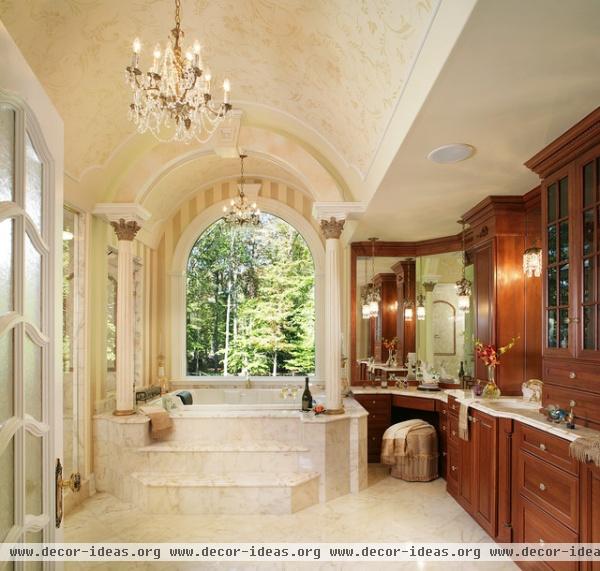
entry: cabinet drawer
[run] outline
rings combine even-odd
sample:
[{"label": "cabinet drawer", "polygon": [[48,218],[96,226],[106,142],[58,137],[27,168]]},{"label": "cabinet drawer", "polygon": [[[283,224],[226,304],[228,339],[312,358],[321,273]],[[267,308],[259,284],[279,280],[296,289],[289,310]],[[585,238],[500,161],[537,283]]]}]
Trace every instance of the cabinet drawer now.
[{"label": "cabinet drawer", "polygon": [[391,415],[391,395],[355,395],[355,399],[370,413],[375,412],[383,413],[386,411]]},{"label": "cabinet drawer", "polygon": [[567,359],[544,359],[543,364],[543,381],[549,383],[569,387],[588,390],[596,393],[600,393],[600,385],[599,364],[587,364]]},{"label": "cabinet drawer", "polygon": [[449,396],[448,399],[447,409],[449,414],[454,414],[458,415],[460,407],[460,403],[454,398],[456,397]]},{"label": "cabinet drawer", "polygon": [[527,498],[550,514],[559,522],[575,531],[579,530],[579,510],[578,493],[579,483],[578,478],[559,469],[525,452],[520,451],[518,465],[518,488],[521,495]]},{"label": "cabinet drawer", "polygon": [[552,384],[549,382],[544,385],[542,393],[542,400],[544,407],[549,404],[558,405],[562,408],[568,410],[571,399],[576,403],[574,408],[575,420],[576,425],[581,426],[586,426],[600,431],[600,394],[578,390],[574,388],[569,388]]},{"label": "cabinet drawer", "polygon": [[517,431],[517,444],[520,450],[524,450],[545,461],[553,465],[571,473],[577,476],[579,469],[579,462],[569,456],[569,448],[570,442],[566,440],[552,435],[543,431],[519,423]]},{"label": "cabinet drawer", "polygon": [[392,405],[395,407],[407,408],[411,409],[431,411],[435,411],[435,402],[433,399],[414,397],[409,397],[403,396],[395,395],[393,396]]},{"label": "cabinet drawer", "polygon": [[448,434],[447,436],[449,441],[458,444],[459,440],[458,431],[458,417],[454,415],[450,415],[448,422]]},{"label": "cabinet drawer", "polygon": [[[525,498],[521,497],[518,500],[518,524],[522,532],[521,542],[526,543],[577,543],[579,540],[578,534],[563,526],[554,518]],[[576,571],[578,568],[578,561],[547,561],[544,568],[552,569],[556,571]]]},{"label": "cabinet drawer", "polygon": [[391,418],[390,411],[387,410],[383,412],[377,411],[369,412],[368,421],[368,427],[376,427],[385,429],[390,426]]}]

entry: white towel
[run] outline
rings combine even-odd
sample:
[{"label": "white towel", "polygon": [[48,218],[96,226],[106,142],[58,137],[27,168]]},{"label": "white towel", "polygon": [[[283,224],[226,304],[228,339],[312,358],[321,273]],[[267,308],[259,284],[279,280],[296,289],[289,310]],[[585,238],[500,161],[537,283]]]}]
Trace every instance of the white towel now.
[{"label": "white towel", "polygon": [[458,437],[466,441],[470,440],[469,439],[468,407],[468,404],[461,403],[459,411],[458,432]]}]

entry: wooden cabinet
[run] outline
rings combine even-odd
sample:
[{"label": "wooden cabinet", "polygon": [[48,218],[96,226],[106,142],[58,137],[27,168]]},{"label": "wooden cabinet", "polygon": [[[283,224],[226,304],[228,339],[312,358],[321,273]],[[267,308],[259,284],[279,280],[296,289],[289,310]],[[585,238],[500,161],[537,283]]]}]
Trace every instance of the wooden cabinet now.
[{"label": "wooden cabinet", "polygon": [[[542,322],[544,383],[550,386],[543,399],[544,404],[555,404],[568,408],[570,400],[576,400],[575,413],[577,423],[600,429],[600,378],[597,373],[600,362],[600,247],[600,107],[529,160],[526,165],[541,177],[543,256],[543,317]],[[579,405],[581,400],[594,401],[585,411]],[[572,390],[581,391],[579,400],[571,395]],[[562,393],[552,387],[564,389]]]},{"label": "wooden cabinet", "polygon": [[[527,365],[527,356],[539,352],[541,340],[536,338],[536,329],[525,330],[526,299],[525,278],[522,268],[526,239],[526,205],[533,205],[532,201],[522,197],[490,196],[462,216],[469,227],[465,236],[467,255],[474,268],[473,300],[472,304],[474,315],[474,336],[482,342],[500,346],[507,344],[514,337],[520,337],[519,341],[511,351],[504,356],[502,365],[497,372],[497,382],[504,395],[520,393],[522,384],[535,368]],[[478,359],[475,366],[475,376],[486,381],[487,376],[484,365]],[[535,350],[529,351],[529,346]]]},{"label": "wooden cabinet", "polygon": [[363,395],[355,395],[355,399],[366,409],[369,414],[368,421],[367,437],[368,441],[367,447],[368,455],[368,462],[380,462],[382,436],[391,423],[391,395],[387,394],[382,395],[378,394],[365,394]]},{"label": "wooden cabinet", "polygon": [[474,483],[474,517],[481,526],[492,538],[497,536],[497,503],[498,481],[498,426],[497,419],[476,410],[472,412],[471,436],[473,440]]},{"label": "wooden cabinet", "polygon": [[[569,457],[569,445],[568,441],[517,422],[515,434],[516,444],[514,454],[515,469],[512,483],[514,502],[513,512],[514,530],[514,541],[519,542],[538,542],[554,543],[579,541],[580,519],[580,497],[579,464]],[[578,562],[546,562],[535,565],[523,565],[524,568],[562,570],[579,569]]]},{"label": "wooden cabinet", "polygon": [[[581,543],[600,543],[600,467],[590,463],[582,467],[581,480]],[[600,571],[600,561],[582,563],[582,571]]]}]

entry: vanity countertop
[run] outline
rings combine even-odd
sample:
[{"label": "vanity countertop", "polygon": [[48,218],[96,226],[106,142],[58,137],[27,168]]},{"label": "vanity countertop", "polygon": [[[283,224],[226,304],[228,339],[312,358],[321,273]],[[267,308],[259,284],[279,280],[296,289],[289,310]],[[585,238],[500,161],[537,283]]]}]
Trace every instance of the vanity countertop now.
[{"label": "vanity countertop", "polygon": [[396,388],[382,389],[378,387],[352,387],[353,395],[370,394],[387,394],[432,399],[447,402],[449,395],[454,397],[460,403],[495,417],[508,418],[515,420],[568,440],[574,440],[580,437],[600,437],[600,431],[578,426],[574,430],[568,429],[564,426],[549,422],[544,415],[539,412],[540,404],[525,401],[520,397],[515,396],[501,397],[495,400],[483,399],[481,397],[473,398],[471,391],[466,391],[459,389],[447,389],[436,392],[420,391],[413,387],[408,389]]}]

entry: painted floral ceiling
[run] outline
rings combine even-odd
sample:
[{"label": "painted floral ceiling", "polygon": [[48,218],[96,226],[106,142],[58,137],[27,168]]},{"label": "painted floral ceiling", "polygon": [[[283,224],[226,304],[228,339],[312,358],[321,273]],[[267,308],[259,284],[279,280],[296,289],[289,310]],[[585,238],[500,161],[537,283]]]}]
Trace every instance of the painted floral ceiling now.
[{"label": "painted floral ceiling", "polygon": [[[286,114],[301,126],[306,145],[319,138],[363,176],[368,170],[409,75],[411,67],[433,17],[439,0],[182,0],[182,24],[188,41],[198,38],[204,47],[203,57],[214,73],[216,86],[227,76],[232,80],[232,105],[242,109],[251,107]],[[149,63],[150,51],[156,42],[164,43],[174,20],[173,0],[0,0],[0,17],[49,94],[65,121],[66,171],[77,179],[89,168],[104,164],[121,143],[135,132],[127,117],[129,96],[123,68],[129,63],[132,38],[139,36],[146,50],[142,57],[143,66]]]}]

